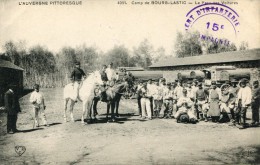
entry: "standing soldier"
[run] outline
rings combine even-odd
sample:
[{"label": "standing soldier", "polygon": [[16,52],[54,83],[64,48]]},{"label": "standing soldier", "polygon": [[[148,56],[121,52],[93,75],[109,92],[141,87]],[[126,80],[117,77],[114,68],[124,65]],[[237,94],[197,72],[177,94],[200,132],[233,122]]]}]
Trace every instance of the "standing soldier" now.
[{"label": "standing soldier", "polygon": [[198,85],[198,90],[196,91],[195,98],[194,97],[196,105],[197,109],[196,108],[197,112],[197,118],[201,117],[199,116],[199,112],[203,113],[202,114],[202,116],[201,120],[204,120],[206,122],[208,121],[207,114],[207,94],[205,90],[204,88],[203,90],[202,83],[199,82]]},{"label": "standing soldier", "polygon": [[155,91],[153,95],[154,105],[154,115],[155,117],[159,117],[160,111],[161,111],[162,103],[162,87],[159,86],[159,82],[155,82]]},{"label": "standing soldier", "polygon": [[258,126],[259,122],[259,113],[260,97],[260,92],[259,83],[257,80],[253,82],[252,98],[252,121],[251,125],[254,126]]},{"label": "standing soldier", "polygon": [[8,134],[12,134],[18,132],[19,132],[16,127],[17,119],[17,114],[21,111],[17,94],[15,92],[15,86],[10,84],[9,89],[5,94],[4,100],[5,102],[5,109],[7,112],[7,132]]},{"label": "standing soldier", "polygon": [[148,118],[150,120],[152,119],[152,115],[151,108],[150,100],[151,94],[150,96],[148,89],[147,90],[147,85],[148,84],[144,83],[142,88],[139,91],[141,98],[141,103],[142,115],[142,119]]},{"label": "standing soldier", "polygon": [[252,92],[250,87],[246,86],[247,82],[247,80],[246,79],[242,79],[240,83],[240,88],[237,96],[237,100],[236,102],[238,106],[236,113],[236,118],[237,122],[241,121],[240,124],[241,124],[239,128],[242,129],[246,127],[246,116],[247,108],[250,106],[252,97]]},{"label": "standing soldier", "polygon": [[164,104],[163,114],[165,118],[172,118],[171,116],[173,112],[173,97],[174,93],[171,89],[171,84],[169,83],[167,83],[167,87],[164,88],[163,95],[163,106]]},{"label": "standing soldier", "polygon": [[50,125],[47,122],[45,113],[44,112],[44,111],[46,108],[43,95],[40,91],[39,93],[39,86],[40,85],[36,84],[34,86],[34,91],[31,95],[30,97],[30,101],[33,105],[33,110],[35,115],[34,116],[34,121],[35,119],[34,124],[35,122],[34,126],[37,125],[35,126],[39,127],[39,112],[41,115],[42,120],[44,124],[44,125],[48,127]]},{"label": "standing soldier", "polygon": [[217,122],[219,121],[220,113],[219,101],[221,98],[219,91],[219,88],[217,88],[216,83],[215,81],[212,81],[212,85],[210,90],[209,92],[209,96],[210,108],[208,112],[208,115],[211,116],[213,122]]},{"label": "standing soldier", "polygon": [[177,100],[181,97],[183,96],[183,85],[181,80],[178,80],[177,85],[177,87],[176,87],[174,92],[177,98]]},{"label": "standing soldier", "polygon": [[77,103],[77,99],[81,100],[79,98],[79,89],[81,85],[82,79],[86,78],[86,74],[84,72],[80,67],[80,62],[76,62],[75,65],[75,67],[71,74],[71,77],[70,77],[73,83],[73,85],[76,95],[74,96],[76,96],[75,100]]}]

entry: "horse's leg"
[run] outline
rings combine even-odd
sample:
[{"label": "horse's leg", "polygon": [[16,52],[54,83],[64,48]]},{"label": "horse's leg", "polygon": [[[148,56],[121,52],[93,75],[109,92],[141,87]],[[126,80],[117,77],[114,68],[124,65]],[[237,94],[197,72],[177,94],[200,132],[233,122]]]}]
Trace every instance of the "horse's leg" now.
[{"label": "horse's leg", "polygon": [[64,101],[64,117],[63,115],[64,119],[64,122],[67,122],[67,115],[66,117],[67,106],[69,99],[67,97]]},{"label": "horse's leg", "polygon": [[116,101],[115,103],[116,113],[116,117],[119,117],[118,108],[119,110],[119,103],[121,99],[121,95],[122,96],[121,94]]},{"label": "horse's leg", "polygon": [[110,106],[110,102],[107,102],[107,111],[106,118],[108,122],[108,118]]},{"label": "horse's leg", "polygon": [[112,101],[111,104],[111,116],[113,123],[115,120],[115,112],[114,114],[115,106],[115,101]]},{"label": "horse's leg", "polygon": [[82,124],[86,124],[84,122],[84,117],[86,112],[86,108],[87,100],[83,100],[82,114],[81,121]]},{"label": "horse's leg", "polygon": [[73,109],[75,104],[75,101],[73,100],[71,100],[70,107],[70,113],[71,121],[74,122],[75,122],[73,113]]}]

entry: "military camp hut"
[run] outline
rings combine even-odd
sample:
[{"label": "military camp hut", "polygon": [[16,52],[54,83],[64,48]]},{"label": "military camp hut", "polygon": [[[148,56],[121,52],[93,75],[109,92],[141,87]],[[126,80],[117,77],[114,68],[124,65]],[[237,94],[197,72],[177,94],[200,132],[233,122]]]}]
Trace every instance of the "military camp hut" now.
[{"label": "military camp hut", "polygon": [[172,77],[176,78],[176,76],[175,75],[170,72],[172,71],[180,72],[184,74],[186,70],[189,74],[191,71],[202,70],[209,68],[212,68],[218,66],[232,66],[239,69],[252,69],[257,70],[257,79],[259,79],[260,61],[260,49],[258,48],[256,49],[238,51],[224,52],[220,53],[203,55],[187,57],[180,58],[172,57],[166,58],[150,66],[149,65],[149,70],[164,71],[164,75],[167,77]]},{"label": "military camp hut", "polygon": [[10,84],[15,85],[18,92],[21,92],[23,89],[23,69],[19,67],[8,61],[0,59],[0,106],[4,105],[3,104],[3,101],[4,93],[7,91],[9,83]]}]

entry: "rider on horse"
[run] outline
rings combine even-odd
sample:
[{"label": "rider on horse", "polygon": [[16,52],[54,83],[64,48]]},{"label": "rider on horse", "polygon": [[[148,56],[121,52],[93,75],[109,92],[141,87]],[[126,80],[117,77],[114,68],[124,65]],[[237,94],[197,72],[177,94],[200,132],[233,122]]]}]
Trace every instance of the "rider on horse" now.
[{"label": "rider on horse", "polygon": [[84,72],[80,67],[80,62],[76,62],[75,65],[75,67],[71,74],[71,77],[70,78],[73,83],[73,86],[76,92],[77,99],[75,100],[76,102],[78,98],[79,100],[79,89],[81,85],[82,79],[85,79],[86,78],[86,74]]}]

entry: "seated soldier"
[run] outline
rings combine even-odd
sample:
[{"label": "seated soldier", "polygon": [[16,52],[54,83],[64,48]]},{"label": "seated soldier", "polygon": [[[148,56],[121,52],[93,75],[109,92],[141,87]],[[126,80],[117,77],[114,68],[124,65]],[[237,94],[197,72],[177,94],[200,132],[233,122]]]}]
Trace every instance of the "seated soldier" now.
[{"label": "seated soldier", "polygon": [[193,122],[197,120],[195,115],[193,114],[192,109],[193,103],[189,97],[187,97],[187,90],[185,89],[183,89],[183,96],[181,96],[178,100],[177,105],[179,109],[178,110],[174,116],[174,117],[177,121],[178,122],[181,115],[183,114],[187,114],[189,118],[190,119],[188,120]]},{"label": "seated soldier", "polygon": [[[235,105],[235,96],[231,93],[229,92],[228,88],[223,87],[222,90],[222,96],[220,100],[220,109],[221,115],[219,121],[220,122],[226,122],[227,120],[233,122],[234,122],[234,118],[232,117],[231,112],[234,111]],[[226,114],[228,117],[228,119],[225,119]]]}]

